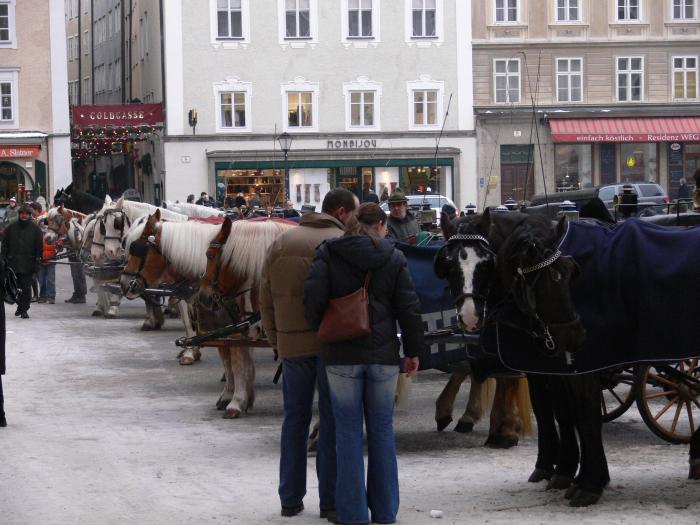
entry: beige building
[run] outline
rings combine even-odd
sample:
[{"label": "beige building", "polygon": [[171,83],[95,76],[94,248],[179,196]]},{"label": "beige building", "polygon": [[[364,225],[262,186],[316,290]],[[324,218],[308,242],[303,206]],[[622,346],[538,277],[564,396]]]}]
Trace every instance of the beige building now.
[{"label": "beige building", "polygon": [[508,198],[527,199],[534,193],[561,191],[617,182],[654,181],[666,188],[674,199],[681,176],[689,178],[700,163],[700,110],[697,80],[700,49],[700,17],[698,0],[481,0],[472,2],[474,104],[478,139],[479,205],[500,203]]},{"label": "beige building", "polygon": [[66,33],[64,15],[64,4],[62,0],[47,0],[39,2],[0,0],[0,203],[6,203],[9,198],[25,190],[30,191],[32,199],[39,195],[51,197],[55,190],[70,183],[71,177],[66,60]]}]

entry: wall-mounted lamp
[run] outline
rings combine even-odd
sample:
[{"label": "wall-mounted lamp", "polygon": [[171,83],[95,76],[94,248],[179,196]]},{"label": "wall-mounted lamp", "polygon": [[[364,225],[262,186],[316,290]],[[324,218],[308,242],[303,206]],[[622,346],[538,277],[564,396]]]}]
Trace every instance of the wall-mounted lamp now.
[{"label": "wall-mounted lamp", "polygon": [[188,114],[188,118],[189,124],[192,127],[193,135],[197,134],[196,133],[197,117],[197,110],[193,108],[189,110]]}]

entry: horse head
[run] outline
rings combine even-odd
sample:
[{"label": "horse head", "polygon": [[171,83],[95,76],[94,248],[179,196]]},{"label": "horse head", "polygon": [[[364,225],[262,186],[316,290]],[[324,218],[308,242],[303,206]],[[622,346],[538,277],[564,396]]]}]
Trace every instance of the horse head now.
[{"label": "horse head", "polygon": [[160,247],[161,223],[160,211],[156,210],[155,214],[149,215],[138,238],[132,240],[128,248],[128,253],[125,267],[120,278],[120,285],[124,295],[129,299],[133,299],[141,295],[146,288],[155,287],[162,283],[167,273],[167,262]]},{"label": "horse head", "polygon": [[460,323],[465,330],[470,332],[478,330],[483,325],[485,307],[489,284],[495,262],[495,257],[488,240],[491,222],[489,213],[487,209],[484,214],[464,217],[450,222],[445,213],[441,217],[441,223],[447,242],[438,252],[434,260],[434,270],[437,276],[447,280],[457,308],[457,316]]}]

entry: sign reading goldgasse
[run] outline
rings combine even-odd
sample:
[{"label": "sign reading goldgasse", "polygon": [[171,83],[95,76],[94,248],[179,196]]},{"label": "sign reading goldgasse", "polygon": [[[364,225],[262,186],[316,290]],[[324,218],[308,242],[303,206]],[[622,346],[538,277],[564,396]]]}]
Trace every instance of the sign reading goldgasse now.
[{"label": "sign reading goldgasse", "polygon": [[138,104],[116,105],[95,105],[73,106],[72,112],[73,125],[81,127],[88,127],[92,126],[105,127],[109,125],[114,126],[137,126],[142,125],[157,126],[163,122],[163,108],[161,103],[156,104]]}]

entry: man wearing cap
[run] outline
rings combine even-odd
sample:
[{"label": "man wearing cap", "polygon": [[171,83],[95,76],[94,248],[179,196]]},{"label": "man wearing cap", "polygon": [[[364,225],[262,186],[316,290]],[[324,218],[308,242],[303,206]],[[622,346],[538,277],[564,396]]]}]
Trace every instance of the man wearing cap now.
[{"label": "man wearing cap", "polygon": [[33,277],[37,272],[39,261],[42,257],[43,248],[41,228],[32,220],[32,210],[29,205],[23,204],[18,211],[19,220],[13,222],[6,228],[3,243],[3,250],[9,267],[13,269],[17,277],[18,285],[21,291],[17,298],[17,310],[14,314],[24,319],[29,317],[27,313],[30,305],[31,288]]},{"label": "man wearing cap", "polygon": [[9,204],[7,208],[4,220],[5,224],[8,224],[13,221],[17,220],[18,214],[17,201],[15,197],[10,197]]},{"label": "man wearing cap", "polygon": [[388,235],[398,241],[412,244],[416,244],[416,237],[421,230],[416,219],[412,212],[408,210],[407,199],[404,193],[399,190],[395,190],[391,195],[388,200],[390,215],[387,222],[388,230]]}]

